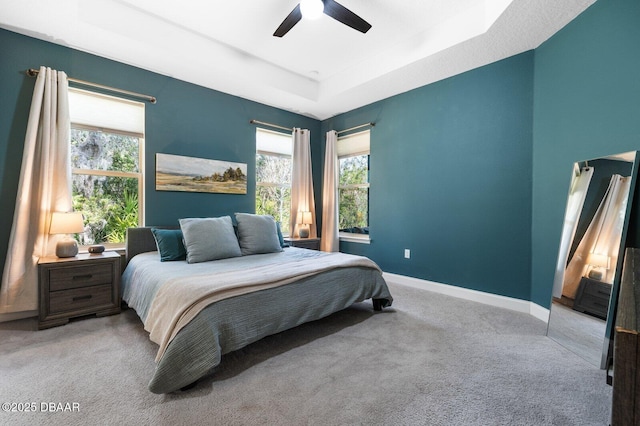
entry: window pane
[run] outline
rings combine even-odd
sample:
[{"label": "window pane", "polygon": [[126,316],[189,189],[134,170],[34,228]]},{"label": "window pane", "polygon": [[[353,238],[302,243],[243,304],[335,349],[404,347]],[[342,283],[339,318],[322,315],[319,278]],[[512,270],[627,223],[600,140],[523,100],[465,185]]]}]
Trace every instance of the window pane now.
[{"label": "window pane", "polygon": [[85,221],[85,234],[79,234],[78,240],[80,244],[117,243],[125,242],[126,228],[138,226],[138,179],[134,178],[112,177],[75,174],[72,177],[73,198],[74,210],[83,213]]},{"label": "window pane", "polygon": [[292,161],[290,157],[270,156],[272,155],[256,154],[256,181],[263,183],[274,183],[291,186]]},{"label": "window pane", "polygon": [[135,137],[97,131],[76,129],[71,128],[71,167],[78,169],[105,170],[132,172],[139,172],[139,138]]},{"label": "window pane", "polygon": [[276,221],[280,222],[282,233],[286,235],[290,233],[289,227],[291,198],[291,191],[290,187],[271,185],[257,185],[256,190],[256,213],[261,214],[270,215],[274,217]]},{"label": "window pane", "polygon": [[276,155],[271,155],[256,153],[256,213],[271,215],[280,223],[282,233],[286,235],[290,233],[289,226],[291,198],[291,184],[292,162],[291,157]]},{"label": "window pane", "polygon": [[368,163],[369,155],[360,155],[356,156],[343,158],[339,159],[340,175],[339,186],[368,183],[368,173],[369,167]]},{"label": "window pane", "polygon": [[341,232],[368,233],[368,208],[369,188],[339,188],[339,228]]}]

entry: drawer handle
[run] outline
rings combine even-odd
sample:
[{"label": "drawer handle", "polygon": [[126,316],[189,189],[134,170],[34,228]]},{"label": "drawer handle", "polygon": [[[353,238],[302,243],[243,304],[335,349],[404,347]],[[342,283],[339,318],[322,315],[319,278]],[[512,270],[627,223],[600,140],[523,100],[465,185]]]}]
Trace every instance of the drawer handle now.
[{"label": "drawer handle", "polygon": [[73,276],[72,280],[87,280],[92,278],[92,274],[84,274],[86,275],[81,275]]},{"label": "drawer handle", "polygon": [[75,302],[77,301],[88,300],[92,298],[92,295],[83,295],[85,296],[81,296],[73,297],[72,301]]}]

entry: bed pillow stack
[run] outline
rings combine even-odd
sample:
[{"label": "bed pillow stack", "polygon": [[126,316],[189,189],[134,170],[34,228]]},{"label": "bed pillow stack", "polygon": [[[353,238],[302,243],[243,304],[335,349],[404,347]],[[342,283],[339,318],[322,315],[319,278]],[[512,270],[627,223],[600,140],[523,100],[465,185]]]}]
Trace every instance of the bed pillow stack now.
[{"label": "bed pillow stack", "polygon": [[242,254],[234,229],[231,217],[226,216],[215,218],[188,218],[179,220],[184,239],[184,244],[186,251],[186,259],[188,263],[196,263],[233,257],[241,256]]},{"label": "bed pillow stack", "polygon": [[235,216],[237,222],[238,232],[238,239],[242,255],[260,254],[278,252],[282,252],[282,245],[278,233],[278,227],[276,222],[272,216],[243,213],[236,213]]},{"label": "bed pillow stack", "polygon": [[179,220],[180,229],[173,229],[151,228],[154,237],[161,261],[174,261],[185,260],[189,263],[196,263],[247,255],[280,252],[287,246],[284,242],[279,224],[272,216],[243,213],[235,213],[236,225],[229,216],[213,218],[187,218]]}]

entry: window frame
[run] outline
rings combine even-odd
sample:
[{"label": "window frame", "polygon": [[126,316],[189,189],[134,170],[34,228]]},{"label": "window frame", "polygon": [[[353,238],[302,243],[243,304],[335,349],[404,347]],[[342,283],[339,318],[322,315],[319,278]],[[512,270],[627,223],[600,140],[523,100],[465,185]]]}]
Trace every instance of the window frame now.
[{"label": "window frame", "polygon": [[[337,192],[338,192],[338,204],[340,199],[339,194],[340,189],[354,189],[367,188],[367,227],[370,227],[370,187],[371,157],[370,141],[371,137],[371,131],[368,129],[363,131],[352,133],[337,138],[338,143],[342,140],[359,135],[364,134],[368,134],[369,149],[364,151],[360,150],[351,151],[343,155],[338,155],[338,175],[340,174],[340,160],[342,159],[366,155],[367,157],[367,183],[340,185],[340,180],[338,176]],[[370,234],[362,234],[346,232],[339,231],[339,241],[352,242],[366,244],[370,244],[371,240]],[[340,220],[338,208],[338,224]]]},{"label": "window frame", "polygon": [[[145,208],[145,160],[145,133],[141,133],[76,123],[72,119],[70,123],[70,130],[77,130],[93,132],[98,132],[123,136],[133,137],[138,139],[138,172],[130,172],[110,170],[106,170],[75,168],[71,168],[71,175],[101,176],[110,177],[135,178],[138,182],[138,226],[144,226]],[[111,97],[119,101],[134,102],[143,106],[143,115],[144,113],[144,103],[130,100],[125,98],[108,95],[84,89],[69,88],[75,90],[102,97]],[[109,249],[123,249],[125,246],[125,242],[113,243],[103,242],[99,244],[104,246]],[[81,249],[86,249],[89,245],[80,245]],[[144,123],[142,131],[146,130]],[[68,142],[71,143],[71,137]]]}]

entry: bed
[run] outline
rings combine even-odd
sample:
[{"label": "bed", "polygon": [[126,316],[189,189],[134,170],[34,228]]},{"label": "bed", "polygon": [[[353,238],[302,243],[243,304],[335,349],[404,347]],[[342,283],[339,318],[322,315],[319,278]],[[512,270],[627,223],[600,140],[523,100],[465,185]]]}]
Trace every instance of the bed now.
[{"label": "bed", "polygon": [[223,354],[239,349],[262,338],[329,315],[362,300],[372,299],[374,311],[391,305],[393,299],[377,265],[367,258],[340,253],[327,253],[288,246],[274,253],[252,254],[195,263],[184,261],[161,261],[152,226],[128,229],[126,244],[126,267],[122,279],[122,298],[140,317],[152,341],[159,345],[156,361],[156,369],[147,388],[154,393],[167,393],[188,388],[201,378],[212,373],[220,362]]}]

